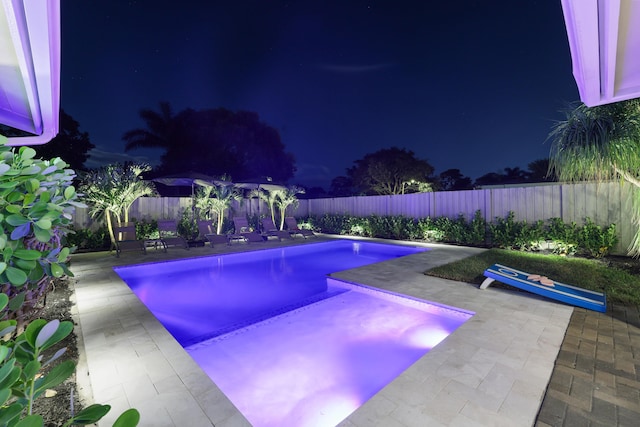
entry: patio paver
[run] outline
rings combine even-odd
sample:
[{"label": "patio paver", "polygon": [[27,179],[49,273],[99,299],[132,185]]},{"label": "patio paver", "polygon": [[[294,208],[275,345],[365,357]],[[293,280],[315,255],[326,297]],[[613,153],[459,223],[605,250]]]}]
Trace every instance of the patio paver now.
[{"label": "patio paver", "polygon": [[[424,426],[453,425],[530,426],[534,424],[573,311],[571,307],[526,294],[498,289],[482,291],[473,285],[426,276],[421,273],[428,268],[472,255],[483,249],[430,245],[431,251],[337,273],[332,276],[476,312],[473,317],[342,422],[341,426]],[[76,307],[85,360],[80,364],[78,378],[82,394],[88,401],[112,404],[113,410],[101,425],[110,425],[120,411],[132,406],[138,408],[142,414],[141,426],[244,426],[249,424],[213,382],[209,379],[112,270],[112,266],[207,255],[230,251],[253,250],[292,244],[309,244],[324,238],[314,240],[226,246],[215,248],[170,249],[167,253],[151,250],[148,255],[130,254],[118,258],[108,253],[78,254],[73,256],[71,268],[76,276]],[[612,364],[614,370],[629,372],[637,360],[625,358]],[[612,403],[598,395],[593,398],[601,408]],[[573,412],[575,406],[565,405]],[[564,384],[561,376],[557,384]]]}]

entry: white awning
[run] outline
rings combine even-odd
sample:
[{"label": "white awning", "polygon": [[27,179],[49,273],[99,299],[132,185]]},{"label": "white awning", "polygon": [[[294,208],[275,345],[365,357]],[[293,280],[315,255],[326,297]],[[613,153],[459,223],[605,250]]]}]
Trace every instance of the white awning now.
[{"label": "white awning", "polygon": [[34,134],[34,136],[9,138],[9,145],[32,145],[46,143],[58,134],[60,98],[60,0],[0,0],[0,123]]},{"label": "white awning", "polygon": [[582,102],[588,106],[594,106],[640,97],[640,0],[562,0],[562,4],[573,65],[573,72],[579,91]]}]

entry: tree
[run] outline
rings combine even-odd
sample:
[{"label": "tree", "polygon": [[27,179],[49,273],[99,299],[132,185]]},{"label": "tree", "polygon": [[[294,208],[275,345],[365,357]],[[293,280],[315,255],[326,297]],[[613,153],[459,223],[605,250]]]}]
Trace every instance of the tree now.
[{"label": "tree", "polygon": [[[78,122],[60,109],[59,134],[47,143],[42,145],[31,146],[35,150],[37,156],[48,158],[58,157],[63,159],[69,166],[72,170],[83,170],[85,161],[91,156],[87,153],[96,146],[90,142],[88,133],[79,131],[80,126]],[[19,137],[32,135],[31,133],[0,124],[0,134],[9,137]]]},{"label": "tree", "polygon": [[195,205],[199,210],[207,219],[211,219],[212,213],[216,216],[217,222],[216,234],[221,234],[224,220],[225,211],[230,207],[232,202],[236,200],[241,200],[242,196],[233,185],[215,185],[211,186],[200,187],[196,192],[195,197]]},{"label": "tree", "polygon": [[297,206],[299,202],[296,195],[305,192],[301,188],[294,186],[281,190],[274,191],[276,194],[276,204],[279,210],[280,221],[279,230],[283,230],[286,216],[286,211],[289,206]]},{"label": "tree", "polygon": [[126,163],[124,164],[112,164],[84,173],[81,178],[80,190],[84,195],[84,199],[90,207],[90,216],[99,219],[103,219],[106,223],[112,243],[115,247],[115,238],[113,224],[114,218],[117,223],[128,222],[128,212],[131,205],[138,197],[155,195],[155,188],[151,182],[142,180],[140,175],[151,168],[146,164]]},{"label": "tree", "polygon": [[408,184],[428,183],[433,180],[431,176],[434,169],[426,160],[417,159],[412,151],[395,147],[387,149],[382,149],[374,153],[368,154],[362,159],[354,161],[355,165],[347,170],[347,174],[352,180],[355,187],[365,194],[403,194],[408,190],[415,192]]},{"label": "tree", "polygon": [[351,196],[355,194],[353,183],[353,179],[349,177],[345,176],[340,176],[333,178],[330,185],[329,194],[334,197],[340,197]]},{"label": "tree", "polygon": [[230,174],[240,181],[256,176],[270,176],[276,182],[285,182],[294,176],[295,170],[295,159],[291,153],[286,152],[277,130],[260,121],[258,113],[243,111],[235,112],[222,108],[197,111],[192,109],[186,109],[174,115],[168,103],[160,103],[160,113],[145,109],[139,112],[148,129],[136,129],[126,132],[122,137],[126,141],[125,150],[140,148],[159,148],[164,150],[159,167],[154,172],[156,176],[191,171],[212,175]]},{"label": "tree", "polygon": [[531,182],[547,182],[554,181],[553,176],[549,174],[549,161],[548,157],[543,159],[538,159],[534,161],[529,163],[527,167],[528,175],[528,180]]},{"label": "tree", "polygon": [[449,169],[439,174],[439,179],[441,190],[445,191],[449,191],[468,190],[473,189],[472,181],[469,177],[462,175],[459,169]]},{"label": "tree", "polygon": [[599,182],[619,178],[634,186],[634,224],[639,228],[628,250],[630,255],[636,257],[640,256],[640,100],[634,99],[590,108],[583,104],[572,104],[565,112],[565,119],[555,123],[549,135],[552,144],[550,156],[550,171],[555,174],[560,181],[571,181],[594,180]]},{"label": "tree", "polygon": [[46,158],[60,157],[69,164],[69,167],[77,171],[85,169],[84,164],[90,156],[89,151],[96,146],[91,143],[87,132],[81,132],[79,123],[61,109],[60,114],[59,134],[46,144],[32,147],[36,150],[38,156]]}]

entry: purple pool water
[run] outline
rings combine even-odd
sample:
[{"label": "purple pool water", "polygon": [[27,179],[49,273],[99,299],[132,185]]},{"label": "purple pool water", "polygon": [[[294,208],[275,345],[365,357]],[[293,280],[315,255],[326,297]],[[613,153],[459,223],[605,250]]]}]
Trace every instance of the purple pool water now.
[{"label": "purple pool water", "polygon": [[235,254],[116,268],[117,272],[136,294],[254,426],[332,426],[337,424],[468,319],[472,313],[329,278],[330,273],[424,251],[424,248],[351,241],[333,241],[321,243]]}]

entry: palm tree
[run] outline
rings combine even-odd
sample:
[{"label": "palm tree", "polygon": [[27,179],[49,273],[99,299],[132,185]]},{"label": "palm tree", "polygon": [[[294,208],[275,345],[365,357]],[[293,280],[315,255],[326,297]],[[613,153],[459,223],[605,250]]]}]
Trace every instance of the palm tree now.
[{"label": "palm tree", "polygon": [[284,226],[285,219],[286,213],[286,209],[290,206],[296,206],[299,202],[296,195],[304,192],[304,190],[296,186],[292,186],[283,190],[277,190],[273,191],[275,197],[275,203],[279,210],[280,217],[280,221],[279,230],[283,230]]},{"label": "palm tree", "polygon": [[217,228],[216,234],[221,234],[224,218],[225,211],[230,207],[232,202],[236,200],[241,200],[241,195],[233,185],[216,185],[203,187],[196,192],[195,199],[195,205],[205,217],[210,218],[215,214],[217,218]]},{"label": "palm tree", "polygon": [[136,199],[143,196],[155,195],[155,189],[152,183],[142,180],[140,176],[143,172],[150,170],[150,166],[145,164],[128,163],[124,164],[115,164],[107,165],[83,174],[80,191],[84,196],[84,200],[90,207],[90,215],[97,219],[103,219],[106,223],[113,246],[116,240],[113,229],[113,222],[119,223],[129,221],[129,208]]},{"label": "palm tree", "polygon": [[281,190],[275,190],[269,191],[262,189],[258,189],[253,191],[250,195],[256,195],[266,203],[269,208],[272,220],[274,224],[276,223],[275,216],[275,209],[279,196],[277,192]]},{"label": "palm tree", "polygon": [[626,101],[590,108],[583,104],[574,105],[565,112],[566,116],[565,120],[559,121],[553,126],[549,138],[552,142],[550,157],[549,171],[557,176],[560,181],[594,180],[600,182],[613,179],[622,179],[635,187],[634,196],[634,222],[639,228],[628,250],[630,255],[635,257],[640,256],[640,99]]},{"label": "palm tree", "polygon": [[137,148],[163,148],[168,149],[179,144],[180,133],[171,107],[168,102],[159,102],[159,113],[150,109],[143,109],[139,111],[139,115],[147,125],[147,129],[134,129],[126,132],[122,137],[126,142],[125,151]]}]

